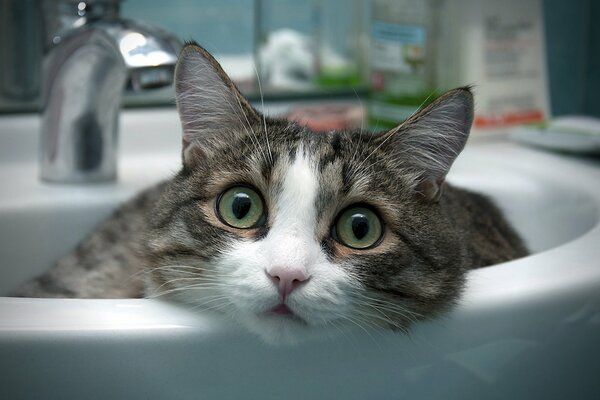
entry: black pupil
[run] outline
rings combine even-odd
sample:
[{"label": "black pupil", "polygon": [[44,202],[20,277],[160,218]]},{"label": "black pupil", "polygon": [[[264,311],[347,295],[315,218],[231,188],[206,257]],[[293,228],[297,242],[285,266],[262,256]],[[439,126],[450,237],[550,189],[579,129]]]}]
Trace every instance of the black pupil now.
[{"label": "black pupil", "polygon": [[251,208],[252,202],[248,194],[244,193],[236,193],[233,200],[232,205],[232,212],[235,217],[239,220],[243,219],[247,215]]},{"label": "black pupil", "polygon": [[355,214],[351,217],[352,219],[352,230],[354,235],[356,239],[361,240],[368,234],[369,230],[369,223],[368,219],[365,215],[361,214]]}]

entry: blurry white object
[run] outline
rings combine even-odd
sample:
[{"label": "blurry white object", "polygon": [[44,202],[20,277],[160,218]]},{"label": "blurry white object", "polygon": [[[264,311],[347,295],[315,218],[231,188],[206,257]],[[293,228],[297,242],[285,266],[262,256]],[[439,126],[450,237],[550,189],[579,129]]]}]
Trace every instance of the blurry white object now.
[{"label": "blurry white object", "polygon": [[554,119],[546,125],[534,126],[523,126],[513,129],[511,136],[515,141],[555,150],[586,154],[600,154],[600,119],[587,116],[567,116]]},{"label": "blurry white object", "polygon": [[292,88],[307,88],[311,86],[312,79],[314,71],[314,55],[309,37],[299,32],[289,29],[283,29],[272,31],[259,51],[260,75],[263,80],[262,84],[279,87]]},{"label": "blurry white object", "polygon": [[569,131],[580,134],[589,135],[595,135],[596,137],[600,137],[600,118],[588,116],[565,116],[563,117],[555,118],[549,125],[549,129],[553,129]]}]

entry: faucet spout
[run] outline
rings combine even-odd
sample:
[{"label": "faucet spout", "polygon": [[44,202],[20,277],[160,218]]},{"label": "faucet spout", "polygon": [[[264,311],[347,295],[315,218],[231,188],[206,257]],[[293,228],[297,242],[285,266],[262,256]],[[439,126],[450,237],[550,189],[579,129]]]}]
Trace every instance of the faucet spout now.
[{"label": "faucet spout", "polygon": [[[177,39],[163,30],[130,20],[120,19],[114,12],[114,8],[110,8],[110,18],[104,19],[93,13],[94,18],[84,18],[72,27],[56,35],[44,61],[43,69],[40,177],[45,181],[67,183],[115,181],[117,174],[117,150],[119,115],[123,91],[127,89],[135,91],[148,90],[172,84],[174,67],[181,44]],[[90,3],[119,3],[114,0],[98,0]]]}]

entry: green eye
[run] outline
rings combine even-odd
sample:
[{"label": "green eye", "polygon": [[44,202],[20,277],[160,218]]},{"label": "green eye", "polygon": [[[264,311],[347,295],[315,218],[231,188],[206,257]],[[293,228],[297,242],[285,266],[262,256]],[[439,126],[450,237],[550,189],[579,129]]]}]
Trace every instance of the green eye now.
[{"label": "green eye", "polygon": [[259,194],[252,189],[242,186],[238,186],[229,189],[221,194],[218,199],[216,208],[218,215],[223,222],[228,225],[235,228],[245,229],[252,228],[264,223],[264,209],[263,202]]},{"label": "green eye", "polygon": [[356,249],[365,249],[373,246],[379,241],[382,236],[382,224],[378,216],[370,209],[358,206],[352,207],[344,211],[340,214],[334,227],[334,238],[346,246]]}]

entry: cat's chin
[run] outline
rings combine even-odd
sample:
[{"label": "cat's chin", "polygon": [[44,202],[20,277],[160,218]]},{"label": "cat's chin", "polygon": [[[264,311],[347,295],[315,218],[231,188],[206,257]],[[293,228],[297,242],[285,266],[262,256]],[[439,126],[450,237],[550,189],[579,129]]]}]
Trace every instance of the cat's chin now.
[{"label": "cat's chin", "polygon": [[334,336],[334,331],[326,328],[326,326],[317,326],[311,325],[299,318],[295,317],[276,315],[268,315],[263,314],[257,315],[246,316],[243,320],[244,325],[253,333],[258,335],[263,340],[270,345],[289,346],[308,341],[322,339],[329,337]]}]

